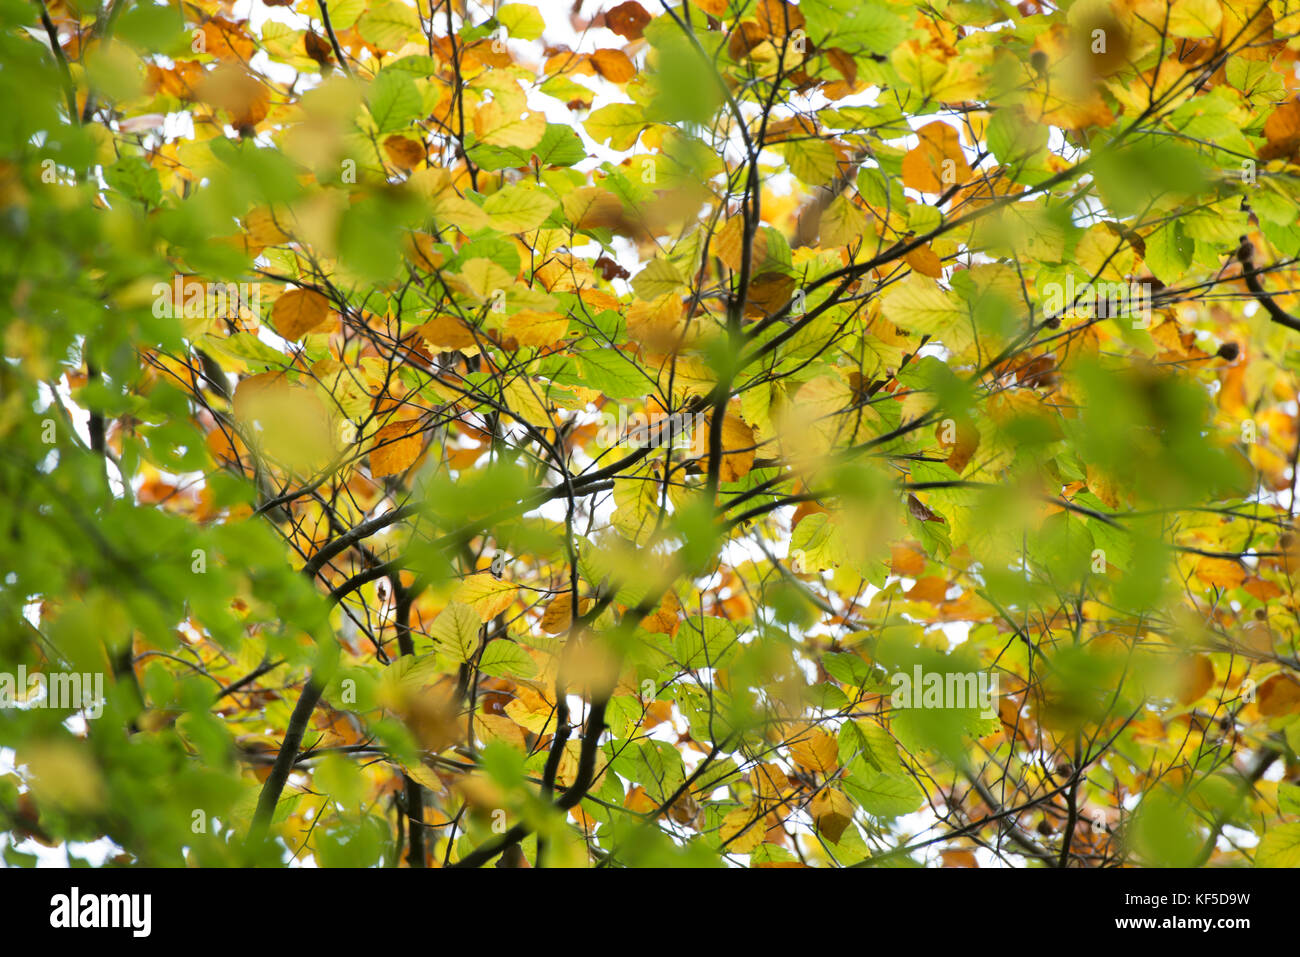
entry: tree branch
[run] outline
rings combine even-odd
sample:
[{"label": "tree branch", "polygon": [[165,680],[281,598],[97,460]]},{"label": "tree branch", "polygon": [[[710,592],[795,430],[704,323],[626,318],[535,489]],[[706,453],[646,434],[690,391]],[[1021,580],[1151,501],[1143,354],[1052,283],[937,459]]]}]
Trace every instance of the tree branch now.
[{"label": "tree branch", "polygon": [[1300,332],[1300,320],[1281,308],[1272,297],[1263,287],[1258,278],[1258,271],[1254,263],[1254,247],[1247,237],[1242,237],[1241,243],[1235,254],[1242,266],[1242,277],[1248,289],[1265,310],[1273,321],[1290,329]]}]

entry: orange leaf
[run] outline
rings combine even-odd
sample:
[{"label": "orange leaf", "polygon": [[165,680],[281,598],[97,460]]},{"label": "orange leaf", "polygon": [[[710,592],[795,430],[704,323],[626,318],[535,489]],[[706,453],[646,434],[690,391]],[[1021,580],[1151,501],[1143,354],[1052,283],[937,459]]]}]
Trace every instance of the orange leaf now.
[{"label": "orange leaf", "polygon": [[390,423],[377,430],[374,444],[370,450],[370,469],[372,477],[380,477],[405,471],[419,456],[423,447],[420,419],[409,419]]},{"label": "orange leaf", "polygon": [[321,294],[309,289],[293,289],[280,296],[275,302],[272,308],[272,318],[277,331],[285,339],[294,341],[322,325],[328,317],[330,310],[329,301]]},{"label": "orange leaf", "polygon": [[630,58],[621,51],[609,48],[596,50],[590,57],[590,61],[598,73],[604,78],[614,82],[624,82],[631,79],[636,73],[636,69]]},{"label": "orange leaf", "polygon": [[[542,629],[550,634],[560,634],[569,628],[572,617],[572,595],[570,591],[564,591],[557,595],[546,608],[540,624]],[[582,598],[579,603],[580,614],[585,612],[591,604],[591,598]]]},{"label": "orange leaf", "polygon": [[385,151],[394,164],[405,170],[411,170],[423,162],[426,156],[426,150],[423,144],[403,136],[394,134],[387,137],[383,143]]},{"label": "orange leaf", "polygon": [[903,180],[906,186],[928,193],[941,193],[953,186],[969,181],[973,175],[962,151],[957,130],[943,121],[934,121],[918,130],[919,145],[904,156],[902,163]]},{"label": "orange leaf", "polygon": [[924,572],[926,565],[926,556],[914,546],[904,545],[892,545],[891,550],[891,568],[894,574],[909,577],[915,577]]},{"label": "orange leaf", "polygon": [[1215,671],[1212,663],[1207,655],[1199,654],[1183,659],[1179,665],[1179,699],[1182,704],[1188,705],[1202,697],[1211,687],[1215,678]]},{"label": "orange leaf", "polygon": [[939,278],[942,274],[942,262],[927,244],[916,248],[905,254],[904,259],[913,270],[931,278]]},{"label": "orange leaf", "polygon": [[1259,686],[1257,703],[1259,712],[1266,716],[1272,717],[1300,711],[1300,684],[1288,675],[1276,674],[1265,681]]},{"label": "orange leaf", "polygon": [[1268,143],[1259,150],[1259,156],[1261,160],[1289,157],[1295,153],[1300,144],[1300,101],[1292,99],[1275,109],[1265,123],[1263,131]]},{"label": "orange leaf", "polygon": [[1195,575],[1204,583],[1212,586],[1224,588],[1236,588],[1241,586],[1246,578],[1246,572],[1238,563],[1229,560],[1209,557],[1202,557],[1196,562]]}]

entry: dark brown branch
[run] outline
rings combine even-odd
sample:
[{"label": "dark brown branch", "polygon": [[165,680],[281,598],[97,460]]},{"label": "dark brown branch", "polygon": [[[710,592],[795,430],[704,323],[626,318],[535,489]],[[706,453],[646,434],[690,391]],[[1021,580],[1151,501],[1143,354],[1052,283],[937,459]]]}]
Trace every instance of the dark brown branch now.
[{"label": "dark brown branch", "polygon": [[273,767],[261,790],[250,834],[250,846],[257,847],[264,841],[285,784],[296,759],[309,720],[323,692],[323,685],[311,673],[296,704],[287,727],[285,736]]},{"label": "dark brown branch", "polygon": [[347,64],[339,42],[329,17],[326,0],[319,0],[319,5],[322,21],[340,68],[346,76],[351,76],[351,70]]},{"label": "dark brown branch", "polygon": [[1241,245],[1237,249],[1236,256],[1242,266],[1242,277],[1248,289],[1268,314],[1273,321],[1295,331],[1300,331],[1300,320],[1281,308],[1272,297],[1263,287],[1258,278],[1258,271],[1254,263],[1254,247],[1247,237],[1242,237]]},{"label": "dark brown branch", "polygon": [[[410,868],[422,868],[426,866],[425,847],[424,801],[421,785],[404,772],[404,801],[403,808],[407,821],[408,842],[407,861]],[[414,647],[410,632],[410,616],[413,592],[402,585],[400,572],[395,572],[389,577],[393,593],[396,637],[400,656],[414,656]]]}]

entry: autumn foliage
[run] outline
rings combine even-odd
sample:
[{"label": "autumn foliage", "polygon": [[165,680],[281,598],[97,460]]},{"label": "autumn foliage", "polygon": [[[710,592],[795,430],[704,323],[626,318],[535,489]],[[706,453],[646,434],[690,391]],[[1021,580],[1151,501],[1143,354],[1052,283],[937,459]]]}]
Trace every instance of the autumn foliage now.
[{"label": "autumn foliage", "polygon": [[89,843],[91,863],[367,866],[1300,866],[1300,547],[1296,535],[1300,216],[1300,6],[1292,0],[969,0],[693,0],[500,4],[461,0],[0,0],[0,442],[0,673],[103,675],[102,713],[20,687],[0,712],[0,844],[13,864]]}]

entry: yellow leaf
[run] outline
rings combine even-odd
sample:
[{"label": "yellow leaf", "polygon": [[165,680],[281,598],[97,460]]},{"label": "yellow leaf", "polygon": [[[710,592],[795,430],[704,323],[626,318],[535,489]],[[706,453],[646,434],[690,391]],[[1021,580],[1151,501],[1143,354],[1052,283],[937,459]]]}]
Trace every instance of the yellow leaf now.
[{"label": "yellow leaf", "polygon": [[499,295],[504,295],[506,289],[513,284],[513,277],[501,266],[492,260],[484,258],[473,258],[463,263],[459,275],[451,278],[453,284],[484,303],[494,299]]},{"label": "yellow leaf", "polygon": [[468,605],[457,601],[452,601],[440,613],[429,628],[429,637],[443,647],[460,661],[468,661],[477,650],[482,624],[476,611]]},{"label": "yellow leaf", "polygon": [[[712,245],[713,251],[728,268],[734,271],[740,270],[742,263],[743,231],[743,217],[734,216],[726,220],[715,236]],[[751,263],[761,263],[766,257],[766,235],[761,229],[755,232],[751,249]]]},{"label": "yellow leaf", "polygon": [[743,854],[752,851],[763,842],[765,831],[762,821],[754,818],[761,818],[761,812],[753,808],[740,808],[725,815],[721,824],[720,835],[730,852]]},{"label": "yellow leaf", "polygon": [[493,227],[504,233],[520,233],[536,229],[545,221],[557,204],[555,200],[536,188],[525,184],[512,184],[489,196],[483,204],[483,209],[491,218]]},{"label": "yellow leaf", "polygon": [[510,606],[517,591],[517,587],[509,581],[497,578],[489,573],[478,573],[470,576],[463,580],[453,596],[453,600],[469,605],[477,612],[483,622],[487,622]]},{"label": "yellow leaf", "polygon": [[1168,18],[1168,32],[1170,36],[1190,38],[1208,38],[1216,36],[1222,22],[1223,14],[1218,0],[1174,0],[1169,9]]},{"label": "yellow leaf", "polygon": [[447,192],[432,198],[430,202],[432,214],[438,219],[457,227],[467,234],[474,233],[491,225],[491,219],[486,211],[472,202],[457,195],[453,192]]},{"label": "yellow leaf", "polygon": [[782,152],[793,175],[806,184],[816,186],[825,184],[834,178],[838,170],[838,156],[833,146],[827,141],[810,136],[790,140],[782,145]]},{"label": "yellow leaf", "polygon": [[640,299],[627,307],[626,314],[627,331],[630,339],[660,351],[666,351],[676,345],[680,336],[683,308],[680,296],[667,294],[649,302]]},{"label": "yellow leaf", "polygon": [[569,321],[567,316],[559,312],[525,309],[510,316],[506,323],[506,333],[514,337],[520,346],[555,346],[567,335]]},{"label": "yellow leaf", "polygon": [[809,804],[809,810],[820,833],[833,843],[839,843],[841,837],[852,820],[854,808],[849,798],[841,791],[828,787],[820,789]]},{"label": "yellow leaf", "polygon": [[264,454],[293,471],[313,471],[325,465],[336,450],[337,442],[330,414],[315,389],[292,383],[283,373],[267,373],[243,379],[236,388],[233,403],[236,418],[243,427],[246,440]]},{"label": "yellow leaf", "polygon": [[459,316],[443,315],[434,318],[418,327],[418,332],[435,350],[444,351],[458,350],[474,356],[479,352],[478,341],[469,327]]},{"label": "yellow leaf", "polygon": [[516,377],[503,387],[502,391],[504,399],[514,418],[529,425],[541,428],[549,427],[552,421],[550,412],[542,397],[541,392],[545,388],[545,384],[536,382],[531,383],[522,377]]},{"label": "yellow leaf", "polygon": [[291,237],[281,229],[271,209],[267,207],[259,207],[251,210],[245,218],[245,228],[250,241],[261,246],[273,246],[288,241]]},{"label": "yellow leaf", "polygon": [[960,353],[974,342],[974,331],[965,305],[953,294],[940,289],[931,279],[912,273],[886,296],[881,305],[884,317],[900,329],[929,335],[940,340],[953,352]]},{"label": "yellow leaf", "polygon": [[[561,634],[569,628],[572,617],[572,595],[570,591],[565,591],[558,594],[547,606],[539,626],[549,634]],[[589,598],[582,598],[579,603],[580,613],[585,613],[593,601]]]},{"label": "yellow leaf", "polygon": [[623,222],[624,217],[622,201],[615,194],[598,187],[582,187],[565,194],[562,204],[565,216],[575,228],[586,229],[617,226]]},{"label": "yellow leaf", "polygon": [[867,230],[866,214],[842,193],[831,202],[822,215],[820,223],[820,240],[826,246],[840,246],[852,244],[862,239]]},{"label": "yellow leaf", "polygon": [[495,99],[480,106],[474,118],[474,129],[479,142],[506,148],[530,149],[538,144],[545,133],[547,122],[545,116],[539,112],[528,112],[521,115],[506,109]]},{"label": "yellow leaf", "polygon": [[1199,654],[1180,660],[1178,676],[1178,691],[1180,703],[1189,705],[1203,696],[1211,687],[1215,678],[1214,666],[1208,656]]},{"label": "yellow leaf", "polygon": [[[722,447],[723,453],[720,464],[719,477],[722,482],[734,482],[745,476],[752,468],[756,452],[753,430],[737,415],[727,414],[724,418],[722,426]],[[708,428],[712,431],[712,420]]]},{"label": "yellow leaf", "polygon": [[512,699],[505,704],[504,711],[517,724],[537,735],[545,734],[548,727],[554,732],[555,709],[552,703],[537,689],[529,685],[520,683],[514,690]]},{"label": "yellow leaf", "polygon": [[632,281],[633,290],[639,298],[649,301],[657,299],[663,295],[676,292],[686,286],[686,281],[677,268],[665,259],[657,258],[650,261],[646,266]]},{"label": "yellow leaf", "polygon": [[793,734],[790,746],[790,754],[794,761],[809,771],[824,775],[832,772],[838,768],[838,745],[834,737],[820,728],[810,727]]},{"label": "yellow leaf", "polygon": [[633,104],[613,103],[602,107],[592,112],[587,118],[584,125],[589,135],[599,143],[608,142],[612,149],[622,151],[630,149],[644,128],[648,125],[643,108]]}]

